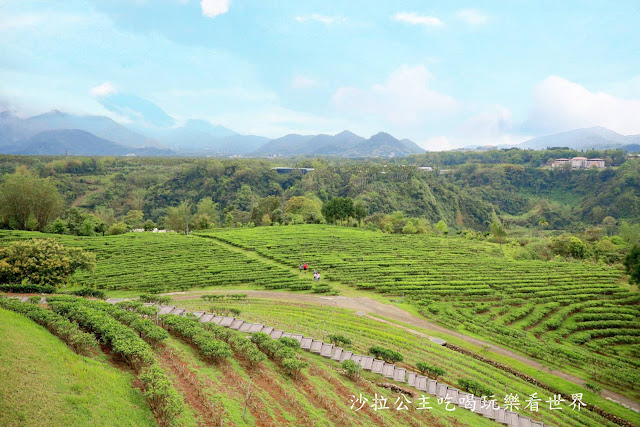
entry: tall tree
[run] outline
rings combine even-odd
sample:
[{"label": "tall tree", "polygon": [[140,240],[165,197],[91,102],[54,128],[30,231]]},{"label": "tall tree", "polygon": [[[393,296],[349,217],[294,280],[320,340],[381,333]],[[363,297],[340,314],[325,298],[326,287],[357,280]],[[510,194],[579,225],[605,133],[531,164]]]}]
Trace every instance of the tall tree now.
[{"label": "tall tree", "polygon": [[66,248],[53,239],[36,239],[32,240],[18,241],[7,247],[0,249],[0,283],[21,283],[24,279],[33,284],[46,284],[57,286],[64,284],[77,269],[93,270],[95,263],[95,256],[78,248]]},{"label": "tall tree", "polygon": [[0,187],[0,221],[12,228],[21,229],[33,229],[42,230],[60,211],[63,204],[62,199],[56,187],[51,181],[33,176],[27,173],[23,172],[6,176],[5,181]]}]

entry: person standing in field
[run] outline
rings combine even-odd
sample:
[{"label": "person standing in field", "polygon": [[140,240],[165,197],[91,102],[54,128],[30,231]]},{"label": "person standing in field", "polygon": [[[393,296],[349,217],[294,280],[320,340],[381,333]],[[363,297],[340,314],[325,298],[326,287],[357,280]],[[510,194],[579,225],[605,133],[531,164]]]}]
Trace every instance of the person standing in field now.
[{"label": "person standing in field", "polygon": [[306,274],[308,268],[308,264],[305,262],[303,266],[303,269]]},{"label": "person standing in field", "polygon": [[301,274],[303,269],[303,265],[301,262],[299,265],[299,271]]}]

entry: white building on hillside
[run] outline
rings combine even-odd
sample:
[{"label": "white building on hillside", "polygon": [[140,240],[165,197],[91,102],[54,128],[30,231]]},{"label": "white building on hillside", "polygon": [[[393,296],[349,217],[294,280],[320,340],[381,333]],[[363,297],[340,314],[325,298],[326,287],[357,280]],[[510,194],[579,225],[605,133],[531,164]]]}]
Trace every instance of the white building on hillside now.
[{"label": "white building on hillside", "polygon": [[605,168],[605,163],[604,159],[598,158],[589,159],[585,157],[575,157],[571,159],[562,158],[558,159],[551,163],[551,168],[558,168],[570,164],[572,169],[576,169],[599,168],[597,169]]}]

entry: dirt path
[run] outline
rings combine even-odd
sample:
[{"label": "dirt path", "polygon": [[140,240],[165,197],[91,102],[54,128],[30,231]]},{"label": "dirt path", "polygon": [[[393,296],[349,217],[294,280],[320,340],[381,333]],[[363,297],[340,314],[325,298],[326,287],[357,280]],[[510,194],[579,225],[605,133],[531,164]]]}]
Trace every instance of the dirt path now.
[{"label": "dirt path", "polygon": [[98,189],[91,190],[91,191],[81,196],[80,196],[75,200],[73,202],[70,207],[76,207],[80,205],[90,196],[100,191],[99,187]]},{"label": "dirt path", "polygon": [[[559,370],[548,368],[540,362],[510,350],[447,328],[411,314],[395,306],[365,297],[325,296],[320,296],[308,294],[297,294],[281,292],[243,290],[241,291],[194,291],[170,293],[174,300],[192,299],[201,295],[213,293],[243,293],[258,298],[264,298],[294,302],[301,302],[331,306],[359,311],[372,320],[393,325],[421,337],[428,339],[433,338],[421,332],[375,317],[380,316],[410,325],[429,330],[438,332],[461,339],[470,344],[487,349],[496,354],[509,357],[538,370],[546,372],[583,387],[586,380]],[[640,403],[614,392],[603,389],[601,395],[636,411],[640,411]]]}]

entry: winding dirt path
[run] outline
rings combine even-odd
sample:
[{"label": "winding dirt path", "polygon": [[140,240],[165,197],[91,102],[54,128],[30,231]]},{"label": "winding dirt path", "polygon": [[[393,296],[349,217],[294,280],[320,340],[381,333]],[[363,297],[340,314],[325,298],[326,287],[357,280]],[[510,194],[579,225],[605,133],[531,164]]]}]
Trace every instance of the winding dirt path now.
[{"label": "winding dirt path", "polygon": [[90,196],[100,191],[99,187],[98,189],[91,190],[91,191],[80,196],[75,200],[73,202],[70,207],[76,207],[80,205]]},{"label": "winding dirt path", "polygon": [[[425,329],[438,332],[461,339],[470,344],[487,349],[494,353],[514,359],[533,368],[556,376],[577,385],[584,386],[585,380],[571,374],[555,369],[549,368],[538,361],[507,349],[425,320],[395,306],[365,297],[325,296],[254,290],[230,291],[193,291],[168,293],[163,295],[171,295],[174,300],[181,300],[192,299],[201,295],[220,293],[242,293],[257,298],[264,298],[294,302],[300,302],[331,306],[359,311],[365,316],[376,321],[393,325],[415,335],[428,339],[433,338],[422,332],[376,317],[381,316],[399,322]],[[640,413],[640,403],[617,393],[603,389],[600,395]]]}]

